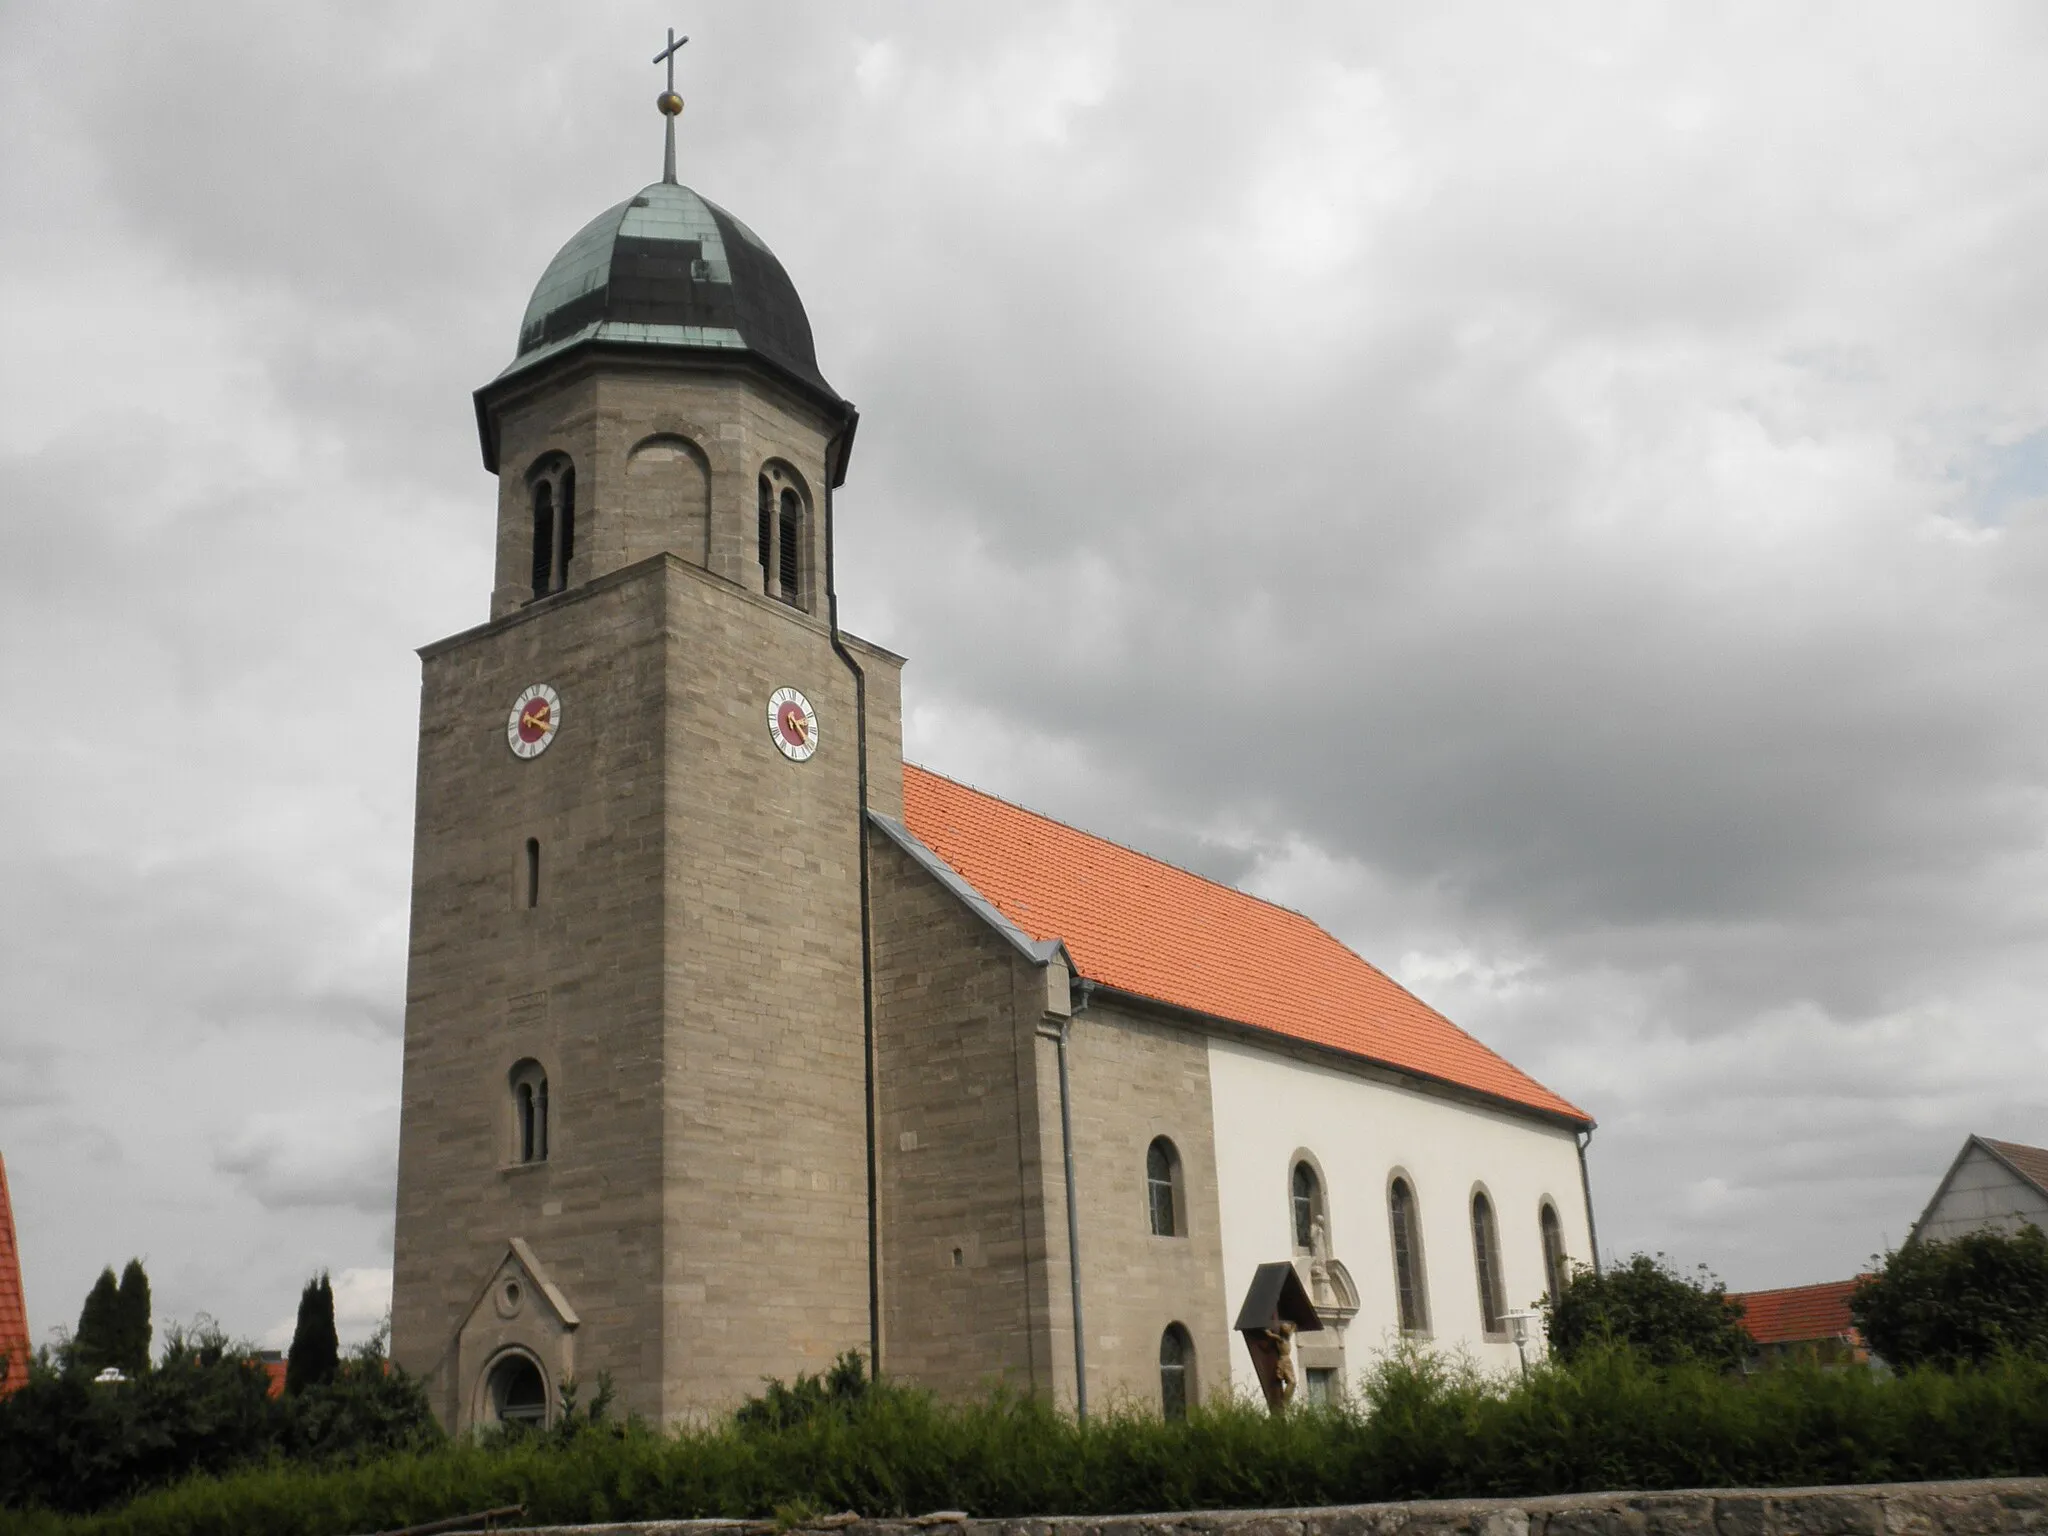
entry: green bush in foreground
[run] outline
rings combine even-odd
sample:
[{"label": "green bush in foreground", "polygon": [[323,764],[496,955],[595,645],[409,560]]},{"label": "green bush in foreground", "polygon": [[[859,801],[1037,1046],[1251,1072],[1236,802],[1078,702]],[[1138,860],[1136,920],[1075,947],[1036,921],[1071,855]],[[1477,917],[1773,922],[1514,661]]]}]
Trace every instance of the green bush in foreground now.
[{"label": "green bush in foreground", "polygon": [[330,1380],[286,1399],[272,1399],[262,1364],[211,1326],[170,1329],[157,1365],[118,1385],[95,1382],[91,1364],[46,1355],[33,1362],[26,1385],[0,1401],[0,1509],[35,1505],[78,1513],[100,1509],[198,1472],[224,1474],[249,1463],[281,1458],[317,1463],[362,1460],[442,1440],[419,1382],[388,1369],[378,1343],[356,1350]]},{"label": "green bush in foreground", "polygon": [[836,1392],[817,1382],[784,1390],[781,1409],[699,1431],[668,1435],[638,1426],[583,1425],[577,1432],[458,1444],[328,1471],[277,1464],[218,1478],[197,1478],[97,1518],[19,1517],[10,1530],[41,1536],[367,1532],[520,1502],[534,1523],[702,1516],[747,1517],[803,1508],[897,1515],[950,1507],[990,1516],[1325,1504],[1419,1497],[1515,1495],[1622,1488],[1815,1484],[2048,1472],[2048,1364],[2014,1358],[1952,1373],[1912,1372],[1896,1377],[1795,1367],[1744,1378],[1692,1362],[1657,1368],[1632,1351],[1607,1349],[1532,1371],[1527,1379],[1483,1379],[1428,1358],[1395,1358],[1374,1373],[1362,1401],[1345,1410],[1300,1411],[1278,1420],[1247,1404],[1212,1404],[1171,1425],[1146,1411],[1113,1411],[1080,1425],[1032,1400],[1003,1395],[955,1408],[887,1383]]}]

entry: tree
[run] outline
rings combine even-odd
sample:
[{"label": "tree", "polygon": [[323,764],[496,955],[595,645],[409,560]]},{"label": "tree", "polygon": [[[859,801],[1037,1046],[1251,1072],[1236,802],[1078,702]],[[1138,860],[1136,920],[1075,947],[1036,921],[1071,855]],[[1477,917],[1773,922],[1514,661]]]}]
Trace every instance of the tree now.
[{"label": "tree", "polygon": [[1874,1273],[1861,1278],[1850,1300],[1851,1315],[1872,1351],[1897,1368],[1930,1365],[1947,1369],[2013,1352],[2048,1359],[2048,1236],[2030,1225],[2015,1233],[1979,1230],[1948,1241],[1912,1241],[1885,1256]]},{"label": "tree", "polygon": [[1550,1310],[1548,1333],[1551,1349],[1565,1361],[1606,1342],[1630,1345],[1660,1366],[1693,1361],[1729,1368],[1740,1367],[1750,1346],[1749,1336],[1742,1326],[1743,1306],[1727,1297],[1724,1285],[1701,1268],[1693,1279],[1680,1274],[1664,1255],[1651,1256],[1638,1253],[1625,1264],[1600,1274],[1582,1266],[1570,1277]]},{"label": "tree", "polygon": [[70,1359],[76,1367],[92,1375],[120,1363],[122,1319],[119,1285],[110,1265],[104,1269],[85,1300],[71,1344]]},{"label": "tree", "polygon": [[148,1370],[152,1332],[150,1285],[140,1259],[131,1257],[123,1271],[118,1285],[116,1327],[113,1339],[114,1351],[112,1363],[131,1376],[138,1376]]},{"label": "tree", "polygon": [[301,1296],[294,1333],[287,1360],[286,1393],[295,1396],[311,1386],[334,1381],[338,1371],[339,1351],[334,1315],[334,1299],[329,1275],[324,1270],[307,1284]]}]

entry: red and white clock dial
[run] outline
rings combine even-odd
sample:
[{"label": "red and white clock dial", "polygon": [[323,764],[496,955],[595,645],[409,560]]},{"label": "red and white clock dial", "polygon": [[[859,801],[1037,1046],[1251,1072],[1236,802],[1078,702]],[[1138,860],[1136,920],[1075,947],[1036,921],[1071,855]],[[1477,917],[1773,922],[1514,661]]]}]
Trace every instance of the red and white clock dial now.
[{"label": "red and white clock dial", "polygon": [[815,753],[817,745],[817,718],[812,705],[800,691],[788,686],[774,690],[768,701],[767,720],[772,740],[785,757],[798,762],[806,761]]},{"label": "red and white clock dial", "polygon": [[512,752],[521,759],[532,759],[545,750],[555,737],[560,724],[561,702],[556,690],[545,684],[533,684],[520,694],[512,709],[507,727],[507,740]]}]

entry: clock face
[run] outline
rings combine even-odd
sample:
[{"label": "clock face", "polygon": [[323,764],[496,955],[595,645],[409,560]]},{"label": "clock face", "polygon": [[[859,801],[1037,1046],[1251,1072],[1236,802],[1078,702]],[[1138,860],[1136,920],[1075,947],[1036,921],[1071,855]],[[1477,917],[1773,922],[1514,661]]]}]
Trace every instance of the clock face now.
[{"label": "clock face", "polygon": [[776,690],[768,700],[767,717],[771,738],[786,758],[800,762],[808,760],[815,753],[817,742],[817,719],[811,704],[803,694],[794,688],[784,687]]},{"label": "clock face", "polygon": [[536,757],[548,747],[559,729],[561,702],[556,690],[545,684],[534,684],[520,694],[512,709],[507,727],[507,741],[513,753],[524,760]]}]

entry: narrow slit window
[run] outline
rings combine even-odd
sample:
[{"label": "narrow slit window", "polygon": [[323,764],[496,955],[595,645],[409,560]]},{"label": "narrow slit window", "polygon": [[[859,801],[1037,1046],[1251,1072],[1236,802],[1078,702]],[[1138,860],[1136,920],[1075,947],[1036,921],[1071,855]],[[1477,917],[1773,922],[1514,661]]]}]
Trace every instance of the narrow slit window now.
[{"label": "narrow slit window", "polygon": [[1562,1298],[1562,1294],[1569,1279],[1567,1254],[1565,1249],[1561,1221],[1555,1206],[1546,1200],[1541,1204],[1539,1221],[1542,1241],[1545,1279],[1549,1299],[1554,1307]]},{"label": "narrow slit window", "polygon": [[1169,1421],[1185,1420],[1191,1399],[1194,1353],[1192,1341],[1183,1325],[1175,1323],[1168,1326],[1161,1336],[1159,1358],[1162,1414]]},{"label": "narrow slit window", "polygon": [[778,579],[783,599],[793,603],[801,603],[802,549],[803,518],[801,501],[794,490],[785,489],[781,494],[778,533]]},{"label": "narrow slit window", "polygon": [[526,861],[526,906],[530,909],[538,907],[540,888],[540,846],[537,839],[529,838],[525,843]]},{"label": "narrow slit window", "polygon": [[1160,1136],[1148,1147],[1146,1175],[1150,1229],[1154,1236],[1172,1237],[1178,1235],[1177,1206],[1177,1187],[1179,1180],[1179,1157],[1170,1140]]},{"label": "narrow slit window", "polygon": [[1422,1276],[1422,1253],[1415,1197],[1407,1180],[1396,1177],[1389,1186],[1389,1209],[1390,1231],[1395,1266],[1399,1326],[1404,1333],[1424,1333],[1428,1328],[1426,1297]]},{"label": "narrow slit window", "polygon": [[509,1074],[513,1114],[512,1159],[517,1164],[530,1164],[547,1161],[549,1155],[549,1085],[544,1068],[535,1060],[525,1059],[516,1064]]},{"label": "narrow slit window", "polygon": [[1483,1331],[1489,1334],[1500,1334],[1506,1331],[1503,1300],[1504,1288],[1501,1271],[1498,1229],[1492,1205],[1485,1192],[1476,1192],[1473,1197],[1471,1214],[1475,1263]]},{"label": "narrow slit window", "polygon": [[1300,1161],[1295,1164],[1291,1181],[1291,1207],[1294,1244],[1298,1251],[1312,1252],[1315,1244],[1316,1227],[1321,1214],[1322,1198],[1320,1182],[1315,1171],[1307,1161]]}]

